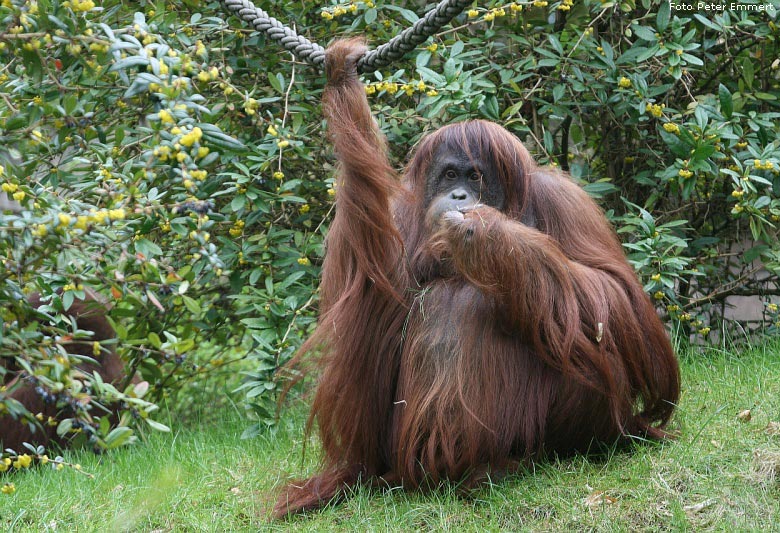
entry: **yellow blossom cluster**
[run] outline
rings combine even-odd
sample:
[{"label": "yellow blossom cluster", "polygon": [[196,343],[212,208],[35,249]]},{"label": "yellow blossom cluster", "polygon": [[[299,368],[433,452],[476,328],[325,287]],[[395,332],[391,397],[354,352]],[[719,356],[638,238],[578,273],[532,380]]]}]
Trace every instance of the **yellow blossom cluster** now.
[{"label": "yellow blossom cluster", "polygon": [[769,303],[767,306],[767,310],[772,313],[777,313],[779,309],[779,308],[778,304],[773,303]]},{"label": "yellow blossom cluster", "polygon": [[693,172],[689,170],[685,169],[680,169],[678,173],[678,175],[684,179],[687,179],[693,176]]},{"label": "yellow blossom cluster", "polygon": [[758,159],[753,160],[754,168],[755,168],[759,170],[771,170],[775,167],[771,161],[762,161]]},{"label": "yellow blossom cluster", "polygon": [[201,140],[203,134],[201,128],[196,126],[189,132],[181,136],[178,142],[182,145],[189,148]]},{"label": "yellow blossom cluster", "polygon": [[75,12],[84,12],[89,11],[95,8],[96,4],[93,0],[65,0],[61,5],[64,9],[69,7]]},{"label": "yellow blossom cluster", "polygon": [[562,0],[561,4],[559,5],[557,9],[561,11],[569,11],[573,5],[574,4],[573,0]]},{"label": "yellow blossom cluster", "polygon": [[1,488],[0,486],[0,492],[7,495],[13,494],[16,490],[16,488],[14,484],[9,482],[5,482]]},{"label": "yellow blossom cluster", "polygon": [[[79,215],[74,218],[69,213],[59,213],[57,217],[55,227],[60,228],[67,228],[71,227],[76,230],[80,230],[86,233],[91,225],[103,225],[111,221],[123,220],[126,216],[126,212],[124,208],[117,208],[115,209],[105,209],[99,210],[95,209],[91,209],[88,215]],[[32,232],[39,237],[45,237],[48,233],[48,229],[46,225],[37,223]]]},{"label": "yellow blossom cluster", "polygon": [[219,71],[217,67],[213,66],[207,70],[203,70],[198,72],[197,76],[198,81],[205,83],[211,81],[217,80],[219,77]]},{"label": "yellow blossom cluster", "polygon": [[303,266],[311,265],[310,264],[310,260],[306,257],[302,257],[298,259],[297,258],[297,263]]},{"label": "yellow blossom cluster", "polygon": [[744,190],[738,189],[736,189],[732,191],[731,196],[737,199],[741,199],[744,195]]},{"label": "yellow blossom cluster", "polygon": [[229,234],[234,237],[238,237],[242,235],[244,230],[245,222],[242,220],[237,220],[234,224],[229,230]]},{"label": "yellow blossom cluster", "polygon": [[[327,20],[331,20],[342,16],[348,13],[355,14],[358,10],[358,5],[355,3],[351,3],[346,5],[338,5],[330,10],[323,10],[320,15],[323,19]],[[366,8],[370,8],[374,7],[373,1],[369,1],[365,3]]]},{"label": "yellow blossom cluster", "polygon": [[483,19],[488,22],[492,21],[497,18],[500,18],[506,16],[506,10],[502,7],[500,8],[496,8],[492,9],[485,13]]},{"label": "yellow blossom cluster", "polygon": [[618,81],[618,86],[622,88],[629,88],[633,85],[632,84],[631,80],[629,78],[622,76]]},{"label": "yellow blossom cluster", "polygon": [[414,83],[400,83],[396,82],[382,81],[366,85],[365,89],[367,95],[372,95],[384,91],[391,95],[396,94],[399,90],[403,92],[408,96],[412,96],[416,92],[423,92],[428,96],[437,96],[438,92],[434,88],[429,86],[424,81],[420,80]]},{"label": "yellow blossom cluster", "polygon": [[661,117],[663,114],[663,109],[665,108],[665,104],[655,104],[647,103],[645,109],[646,111],[654,117],[657,118]]},{"label": "yellow blossom cluster", "polygon": [[259,104],[256,99],[249,97],[251,98],[247,98],[243,106],[246,113],[251,116],[256,114]]},{"label": "yellow blossom cluster", "polygon": [[663,124],[663,128],[666,132],[675,134],[679,134],[680,130],[678,125],[671,122],[668,122]]}]

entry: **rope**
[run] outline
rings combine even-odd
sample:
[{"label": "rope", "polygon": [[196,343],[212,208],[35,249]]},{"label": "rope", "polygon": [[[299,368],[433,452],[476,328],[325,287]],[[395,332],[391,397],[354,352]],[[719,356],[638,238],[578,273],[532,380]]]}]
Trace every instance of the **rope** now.
[{"label": "rope", "polygon": [[[474,0],[442,0],[439,4],[411,26],[385,44],[369,52],[358,61],[357,67],[360,72],[370,72],[386,66],[400,58],[420,44],[463,11]],[[234,13],[257,30],[265,33],[301,60],[309,63],[321,69],[324,65],[325,55],[324,48],[299,35],[263,10],[257,7],[249,0],[221,0],[228,10]]]}]

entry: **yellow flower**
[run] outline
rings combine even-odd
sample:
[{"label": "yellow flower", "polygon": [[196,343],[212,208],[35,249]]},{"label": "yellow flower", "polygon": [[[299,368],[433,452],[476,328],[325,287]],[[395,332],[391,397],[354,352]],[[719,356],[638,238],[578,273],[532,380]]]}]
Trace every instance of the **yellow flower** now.
[{"label": "yellow flower", "polygon": [[622,88],[629,88],[633,85],[630,79],[626,77],[621,77],[618,82],[618,86]]},{"label": "yellow flower", "polygon": [[678,173],[679,176],[685,179],[687,179],[693,176],[693,172],[690,171],[686,169],[680,169]]},{"label": "yellow flower", "polygon": [[22,202],[27,194],[23,191],[18,191],[13,194],[13,199],[17,201],[18,202]]},{"label": "yellow flower", "polygon": [[334,18],[332,14],[330,12],[326,11],[322,11],[321,13],[321,17],[326,20],[331,20]]},{"label": "yellow flower", "polygon": [[479,16],[479,11],[475,9],[471,9],[467,12],[467,16],[470,18],[475,18]]},{"label": "yellow flower", "polygon": [[438,44],[436,43],[432,43],[425,48],[430,52],[435,52],[438,48]]},{"label": "yellow flower", "polygon": [[199,158],[204,158],[208,155],[210,151],[208,147],[201,147],[198,149],[197,156]]},{"label": "yellow flower", "polygon": [[188,133],[182,136],[179,142],[182,146],[191,147],[194,143],[199,142],[203,134],[201,129],[196,126]]},{"label": "yellow flower", "polygon": [[656,104],[647,103],[645,108],[648,113],[657,118],[661,117],[663,114],[663,106]]},{"label": "yellow flower", "polygon": [[767,305],[767,307],[768,311],[773,312],[771,313],[777,312],[779,308],[778,305],[779,304],[771,303]]},{"label": "yellow flower", "polygon": [[174,123],[174,120],[171,114],[168,110],[162,109],[159,113],[159,117],[162,123]]},{"label": "yellow flower", "polygon": [[731,194],[731,196],[738,199],[743,197],[744,193],[744,191],[742,190],[733,190]]},{"label": "yellow flower", "polygon": [[0,486],[0,491],[4,494],[9,495],[13,494],[16,490],[14,483],[10,483],[6,482],[1,488]]},{"label": "yellow flower", "polygon": [[305,266],[310,264],[310,260],[309,259],[305,257],[302,257],[297,260],[298,264]]},{"label": "yellow flower", "polygon": [[24,454],[17,457],[17,458],[13,463],[14,468],[18,469],[23,468],[28,468],[32,462],[32,458],[29,454]]},{"label": "yellow flower", "polygon": [[273,178],[279,180],[283,180],[285,176],[283,172],[279,171],[277,171],[273,173]]},{"label": "yellow flower", "polygon": [[678,134],[680,130],[678,125],[675,124],[671,122],[668,122],[663,124],[663,129],[667,132],[671,133]]},{"label": "yellow flower", "polygon": [[17,191],[18,187],[18,185],[14,183],[3,183],[1,187],[0,187],[4,192],[9,193],[13,193]]},{"label": "yellow flower", "polygon": [[289,146],[289,141],[285,140],[281,140],[277,142],[277,146],[281,149],[283,149]]},{"label": "yellow flower", "polygon": [[60,213],[58,216],[59,225],[62,226],[68,226],[71,221],[71,216],[65,213]]}]

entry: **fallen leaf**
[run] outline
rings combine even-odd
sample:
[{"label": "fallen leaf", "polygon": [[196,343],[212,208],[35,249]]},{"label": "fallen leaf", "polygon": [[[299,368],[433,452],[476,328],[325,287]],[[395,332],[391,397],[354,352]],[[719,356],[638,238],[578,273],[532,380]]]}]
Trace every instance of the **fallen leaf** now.
[{"label": "fallen leaf", "polygon": [[584,502],[588,507],[593,508],[600,507],[598,506],[612,504],[616,502],[616,498],[612,497],[608,495],[603,491],[595,491],[586,498]]},{"label": "fallen leaf", "polygon": [[752,414],[750,409],[747,409],[742,411],[737,415],[737,419],[743,422],[748,422],[752,419]]}]

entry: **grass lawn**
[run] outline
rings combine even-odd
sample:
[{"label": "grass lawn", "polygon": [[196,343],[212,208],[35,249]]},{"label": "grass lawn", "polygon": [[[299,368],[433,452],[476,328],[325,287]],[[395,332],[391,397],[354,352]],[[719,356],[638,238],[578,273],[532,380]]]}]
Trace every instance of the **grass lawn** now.
[{"label": "grass lawn", "polygon": [[[446,531],[632,531],[685,530],[780,531],[780,348],[774,345],[747,350],[740,355],[709,352],[683,357],[683,397],[672,427],[682,435],[677,441],[644,446],[603,459],[574,458],[537,466],[534,470],[483,489],[471,499],[459,499],[448,487],[427,495],[390,491],[359,490],[342,504],[283,523],[268,524],[266,514],[276,488],[285,478],[315,469],[314,453],[301,460],[302,416],[290,416],[276,434],[245,441],[238,438],[245,426],[238,411],[225,412],[220,423],[191,423],[171,434],[149,434],[148,442],[100,456],[85,452],[67,453],[66,457],[95,475],[94,480],[69,469],[59,472],[39,467],[4,478],[17,486],[15,495],[0,495],[0,531],[249,531],[258,530],[331,531],[335,530]],[[737,415],[748,409],[751,417]]]}]

